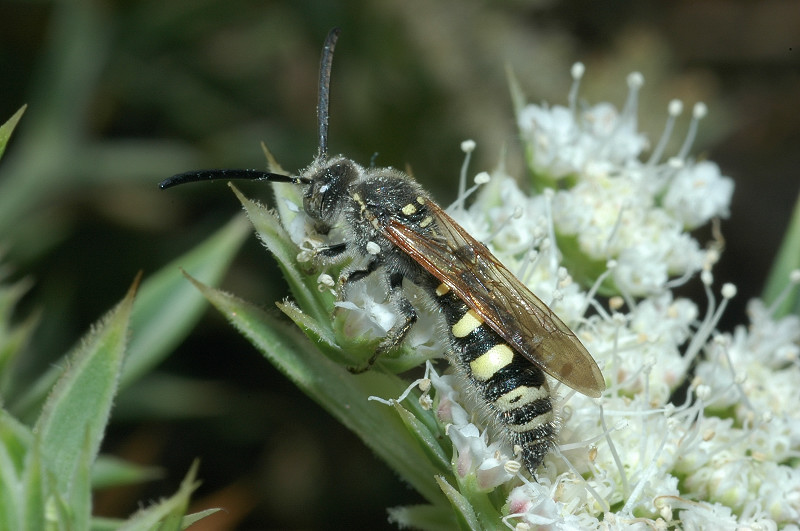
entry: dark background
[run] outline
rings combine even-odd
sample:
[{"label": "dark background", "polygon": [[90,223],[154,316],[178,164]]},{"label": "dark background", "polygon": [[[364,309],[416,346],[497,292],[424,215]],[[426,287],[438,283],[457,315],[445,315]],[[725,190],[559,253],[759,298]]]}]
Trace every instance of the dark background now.
[{"label": "dark background", "polygon": [[[493,168],[504,145],[510,172],[521,176],[520,156],[505,74],[506,64],[514,70],[530,100],[565,104],[571,63],[580,59],[588,66],[581,94],[588,102],[624,103],[626,74],[637,69],[645,75],[639,125],[655,143],[662,130],[670,98],[682,98],[686,111],[675,132],[675,147],[682,142],[692,104],[703,100],[710,108],[692,153],[716,161],[736,182],[731,218],[722,224],[727,247],[716,273],[718,287],[726,280],[740,288],[723,322],[723,330],[745,321],[745,302],[760,292],[797,196],[800,155],[800,10],[794,1],[578,1],[505,1],[259,2],[251,1],[135,2],[85,1],[0,3],[0,120],[4,121],[25,102],[29,106],[0,165],[0,241],[15,278],[29,274],[37,281],[20,314],[42,308],[44,316],[29,356],[42,368],[66,350],[120,297],[139,268],[147,274],[193,246],[240,209],[225,183],[195,185],[160,193],[155,183],[174,173],[204,167],[265,167],[259,141],[265,141],[285,168],[295,170],[307,165],[316,150],[315,102],[319,51],[327,31],[336,24],[343,29],[333,67],[330,149],[366,164],[377,151],[377,164],[407,167],[445,204],[454,198],[462,156],[458,143],[470,137],[478,143],[470,174]],[[104,450],[137,462],[164,466],[164,479],[140,487],[99,493],[96,506],[99,514],[126,516],[143,501],[172,493],[195,456],[202,459],[196,509],[223,505],[227,511],[208,520],[208,529],[295,529],[385,528],[385,507],[422,501],[354,438],[284,379],[211,310],[193,335],[150,379],[188,379],[197,389],[159,402],[138,396],[135,385],[121,396]],[[272,261],[252,238],[222,285],[266,307],[287,294]],[[268,200],[268,188],[245,182],[244,193]]]}]

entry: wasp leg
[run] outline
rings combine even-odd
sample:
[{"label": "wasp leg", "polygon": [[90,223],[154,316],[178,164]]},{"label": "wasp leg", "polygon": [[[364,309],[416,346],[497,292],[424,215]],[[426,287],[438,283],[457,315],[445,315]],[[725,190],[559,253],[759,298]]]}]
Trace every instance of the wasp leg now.
[{"label": "wasp leg", "polygon": [[344,253],[347,249],[347,244],[344,242],[335,244],[320,248],[317,250],[317,254],[323,256],[327,258],[331,258],[336,257]]},{"label": "wasp leg", "polygon": [[389,278],[389,284],[390,290],[389,297],[391,302],[400,314],[402,321],[394,325],[387,333],[385,338],[377,347],[365,366],[361,367],[350,367],[348,370],[352,373],[357,374],[362,373],[370,369],[379,356],[396,348],[406,337],[417,320],[417,314],[415,309],[411,303],[405,296],[402,290],[402,284],[403,276],[399,273],[392,273]]},{"label": "wasp leg", "polygon": [[344,286],[350,283],[362,280],[377,270],[378,266],[378,260],[374,259],[368,263],[364,269],[353,270],[344,272],[339,279],[340,283]]},{"label": "wasp leg", "polygon": [[341,301],[346,299],[345,293],[346,295],[347,286],[351,283],[360,281],[367,277],[378,269],[379,264],[377,260],[373,259],[368,263],[364,269],[351,270],[342,272],[338,280],[340,288],[338,291],[338,300]]}]

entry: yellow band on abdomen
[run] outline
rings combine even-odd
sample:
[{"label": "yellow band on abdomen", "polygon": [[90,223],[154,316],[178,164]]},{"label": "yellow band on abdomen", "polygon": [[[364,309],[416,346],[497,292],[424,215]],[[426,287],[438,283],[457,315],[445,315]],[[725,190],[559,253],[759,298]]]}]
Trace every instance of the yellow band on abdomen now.
[{"label": "yellow band on abdomen", "polygon": [[452,333],[457,338],[462,338],[467,336],[483,324],[483,320],[474,310],[469,309],[457,323],[452,326]]},{"label": "yellow band on abdomen", "polygon": [[474,378],[481,381],[485,381],[492,377],[495,373],[512,362],[514,354],[513,350],[507,344],[501,343],[496,345],[470,363],[470,367]]}]

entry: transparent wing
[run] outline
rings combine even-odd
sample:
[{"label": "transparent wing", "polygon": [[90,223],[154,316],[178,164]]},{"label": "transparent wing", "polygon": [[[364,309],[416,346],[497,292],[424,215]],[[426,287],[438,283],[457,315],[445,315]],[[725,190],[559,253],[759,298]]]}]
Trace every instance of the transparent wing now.
[{"label": "transparent wing", "polygon": [[556,379],[587,396],[599,397],[606,387],[601,371],[590,354],[575,335],[551,310],[492,255],[486,247],[471,236],[435,203],[426,199],[425,204],[434,218],[439,232],[432,237],[422,235],[398,219],[392,219],[385,229],[387,238],[405,252],[459,296],[467,305],[478,313],[490,327],[526,358]]}]

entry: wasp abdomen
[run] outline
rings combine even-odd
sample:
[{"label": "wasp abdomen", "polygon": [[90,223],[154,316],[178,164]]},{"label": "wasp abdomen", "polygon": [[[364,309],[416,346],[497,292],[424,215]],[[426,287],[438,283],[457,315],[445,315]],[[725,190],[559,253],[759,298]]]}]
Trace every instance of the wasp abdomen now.
[{"label": "wasp abdomen", "polygon": [[434,298],[444,315],[449,331],[451,347],[451,361],[470,381],[478,391],[478,399],[485,403],[485,408],[506,435],[513,446],[519,447],[525,465],[532,473],[539,466],[552,445],[557,431],[557,425],[548,384],[543,371],[513,349],[472,310],[443,283],[432,290]]}]

